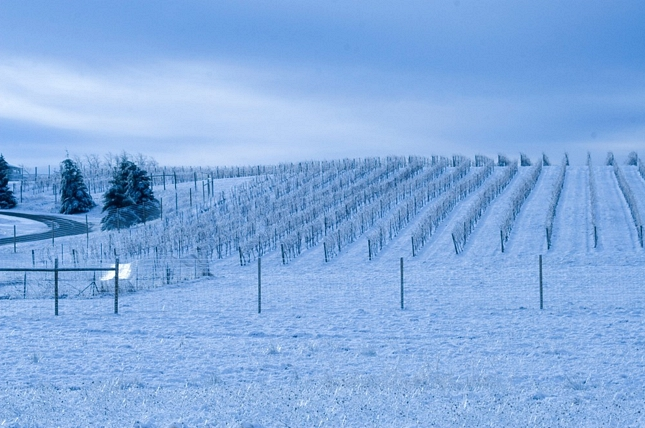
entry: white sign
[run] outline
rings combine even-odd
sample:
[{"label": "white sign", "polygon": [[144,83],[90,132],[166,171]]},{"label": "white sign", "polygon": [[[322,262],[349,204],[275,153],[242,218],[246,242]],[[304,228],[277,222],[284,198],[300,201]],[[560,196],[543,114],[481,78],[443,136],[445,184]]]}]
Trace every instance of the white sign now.
[{"label": "white sign", "polygon": [[[119,279],[128,279],[131,274],[131,264],[119,264]],[[115,270],[105,272],[101,278],[102,281],[114,280],[115,276]],[[116,265],[111,265],[112,269]]]}]

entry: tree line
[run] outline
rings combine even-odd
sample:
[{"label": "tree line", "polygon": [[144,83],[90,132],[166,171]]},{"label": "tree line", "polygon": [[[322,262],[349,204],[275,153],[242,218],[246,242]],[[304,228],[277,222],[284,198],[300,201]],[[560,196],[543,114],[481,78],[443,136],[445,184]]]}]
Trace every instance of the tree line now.
[{"label": "tree line", "polygon": [[[159,218],[161,214],[161,207],[152,190],[150,174],[128,158],[128,154],[123,153],[113,167],[112,176],[110,186],[103,196],[103,206],[102,211],[104,215],[101,221],[101,230],[109,230],[123,228]],[[77,162],[68,157],[60,163],[60,206],[59,213],[64,214],[86,213],[96,206],[89,190],[85,182],[83,174]],[[11,168],[1,153],[0,155],[0,209],[11,209],[16,207],[18,203],[9,184]]]}]

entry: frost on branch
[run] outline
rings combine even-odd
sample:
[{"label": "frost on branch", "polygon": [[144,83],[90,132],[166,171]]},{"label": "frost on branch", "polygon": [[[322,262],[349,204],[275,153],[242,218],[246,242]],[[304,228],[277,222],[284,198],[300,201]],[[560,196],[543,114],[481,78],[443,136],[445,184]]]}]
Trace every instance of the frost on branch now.
[{"label": "frost on branch", "polygon": [[564,183],[568,162],[568,158],[566,154],[562,161],[558,177],[552,190],[552,194],[547,212],[547,216],[545,224],[547,247],[550,250],[552,243],[552,237],[553,225],[557,209]]}]

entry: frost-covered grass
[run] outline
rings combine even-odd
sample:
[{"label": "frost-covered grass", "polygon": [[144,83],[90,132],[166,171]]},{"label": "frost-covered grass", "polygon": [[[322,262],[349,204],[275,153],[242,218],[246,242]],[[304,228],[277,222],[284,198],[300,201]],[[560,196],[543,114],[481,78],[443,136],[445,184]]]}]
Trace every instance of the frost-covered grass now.
[{"label": "frost-covered grass", "polygon": [[[211,260],[211,276],[120,295],[120,315],[114,315],[111,292],[92,299],[65,298],[59,301],[60,316],[54,318],[52,298],[0,299],[0,426],[26,427],[77,426],[135,427],[206,426],[256,427],[347,426],[643,426],[645,394],[645,288],[640,286],[645,273],[645,254],[638,244],[626,203],[609,207],[602,203],[622,194],[610,169],[598,166],[600,247],[561,245],[564,241],[577,242],[567,231],[586,232],[584,227],[567,227],[588,221],[589,200],[566,187],[580,173],[571,165],[562,194],[566,215],[554,223],[553,250],[545,251],[543,226],[551,195],[551,185],[539,185],[543,177],[554,177],[547,166],[517,217],[506,254],[499,250],[499,225],[507,212],[493,203],[480,220],[463,253],[456,256],[449,237],[453,224],[474,199],[466,197],[435,231],[415,257],[411,257],[410,234],[424,218],[423,211],[371,261],[367,260],[364,241],[358,240],[327,264],[318,245],[283,266],[278,250],[262,256],[262,313],[257,313],[257,264],[241,266],[235,257]],[[3,263],[30,261],[32,244],[22,244],[14,256],[12,248],[0,248]],[[538,252],[544,256],[544,310],[539,310]],[[400,310],[400,257],[404,258],[405,309]],[[632,174],[625,176],[636,189],[645,186]],[[64,238],[55,245],[69,245],[75,238]],[[61,274],[62,287],[69,286],[65,274]]]},{"label": "frost-covered grass", "polygon": [[634,285],[645,271],[632,265],[630,277],[617,282],[611,266],[554,266],[555,260],[545,259],[545,311],[539,310],[536,266],[526,268],[498,259],[497,274],[486,265],[472,268],[455,257],[449,270],[434,262],[411,260],[406,263],[406,309],[399,310],[398,265],[384,257],[378,265],[360,262],[352,267],[346,262],[324,265],[307,261],[284,267],[275,258],[263,263],[263,311],[258,315],[255,268],[222,264],[214,278],[151,291],[122,295],[120,315],[112,315],[112,299],[61,299],[59,317],[54,317],[52,300],[3,300],[0,321],[3,346],[0,420],[9,426],[133,426],[168,427],[173,421],[190,426],[337,426],[515,426],[525,424],[544,426],[618,425],[635,427],[645,422],[640,412],[643,400],[645,328],[642,322],[645,293]]}]

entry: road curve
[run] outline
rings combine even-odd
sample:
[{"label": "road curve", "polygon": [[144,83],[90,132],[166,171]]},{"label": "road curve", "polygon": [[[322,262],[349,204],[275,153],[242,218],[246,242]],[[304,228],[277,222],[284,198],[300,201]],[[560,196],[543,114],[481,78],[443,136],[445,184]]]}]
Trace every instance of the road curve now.
[{"label": "road curve", "polygon": [[[16,243],[32,242],[36,241],[52,239],[52,235],[56,238],[66,236],[85,234],[87,230],[86,224],[78,221],[63,218],[51,215],[18,213],[5,211],[0,211],[0,215],[17,217],[44,223],[51,228],[48,232],[44,232],[17,236],[15,240]],[[0,245],[5,245],[14,243],[14,237],[0,238]]]}]

